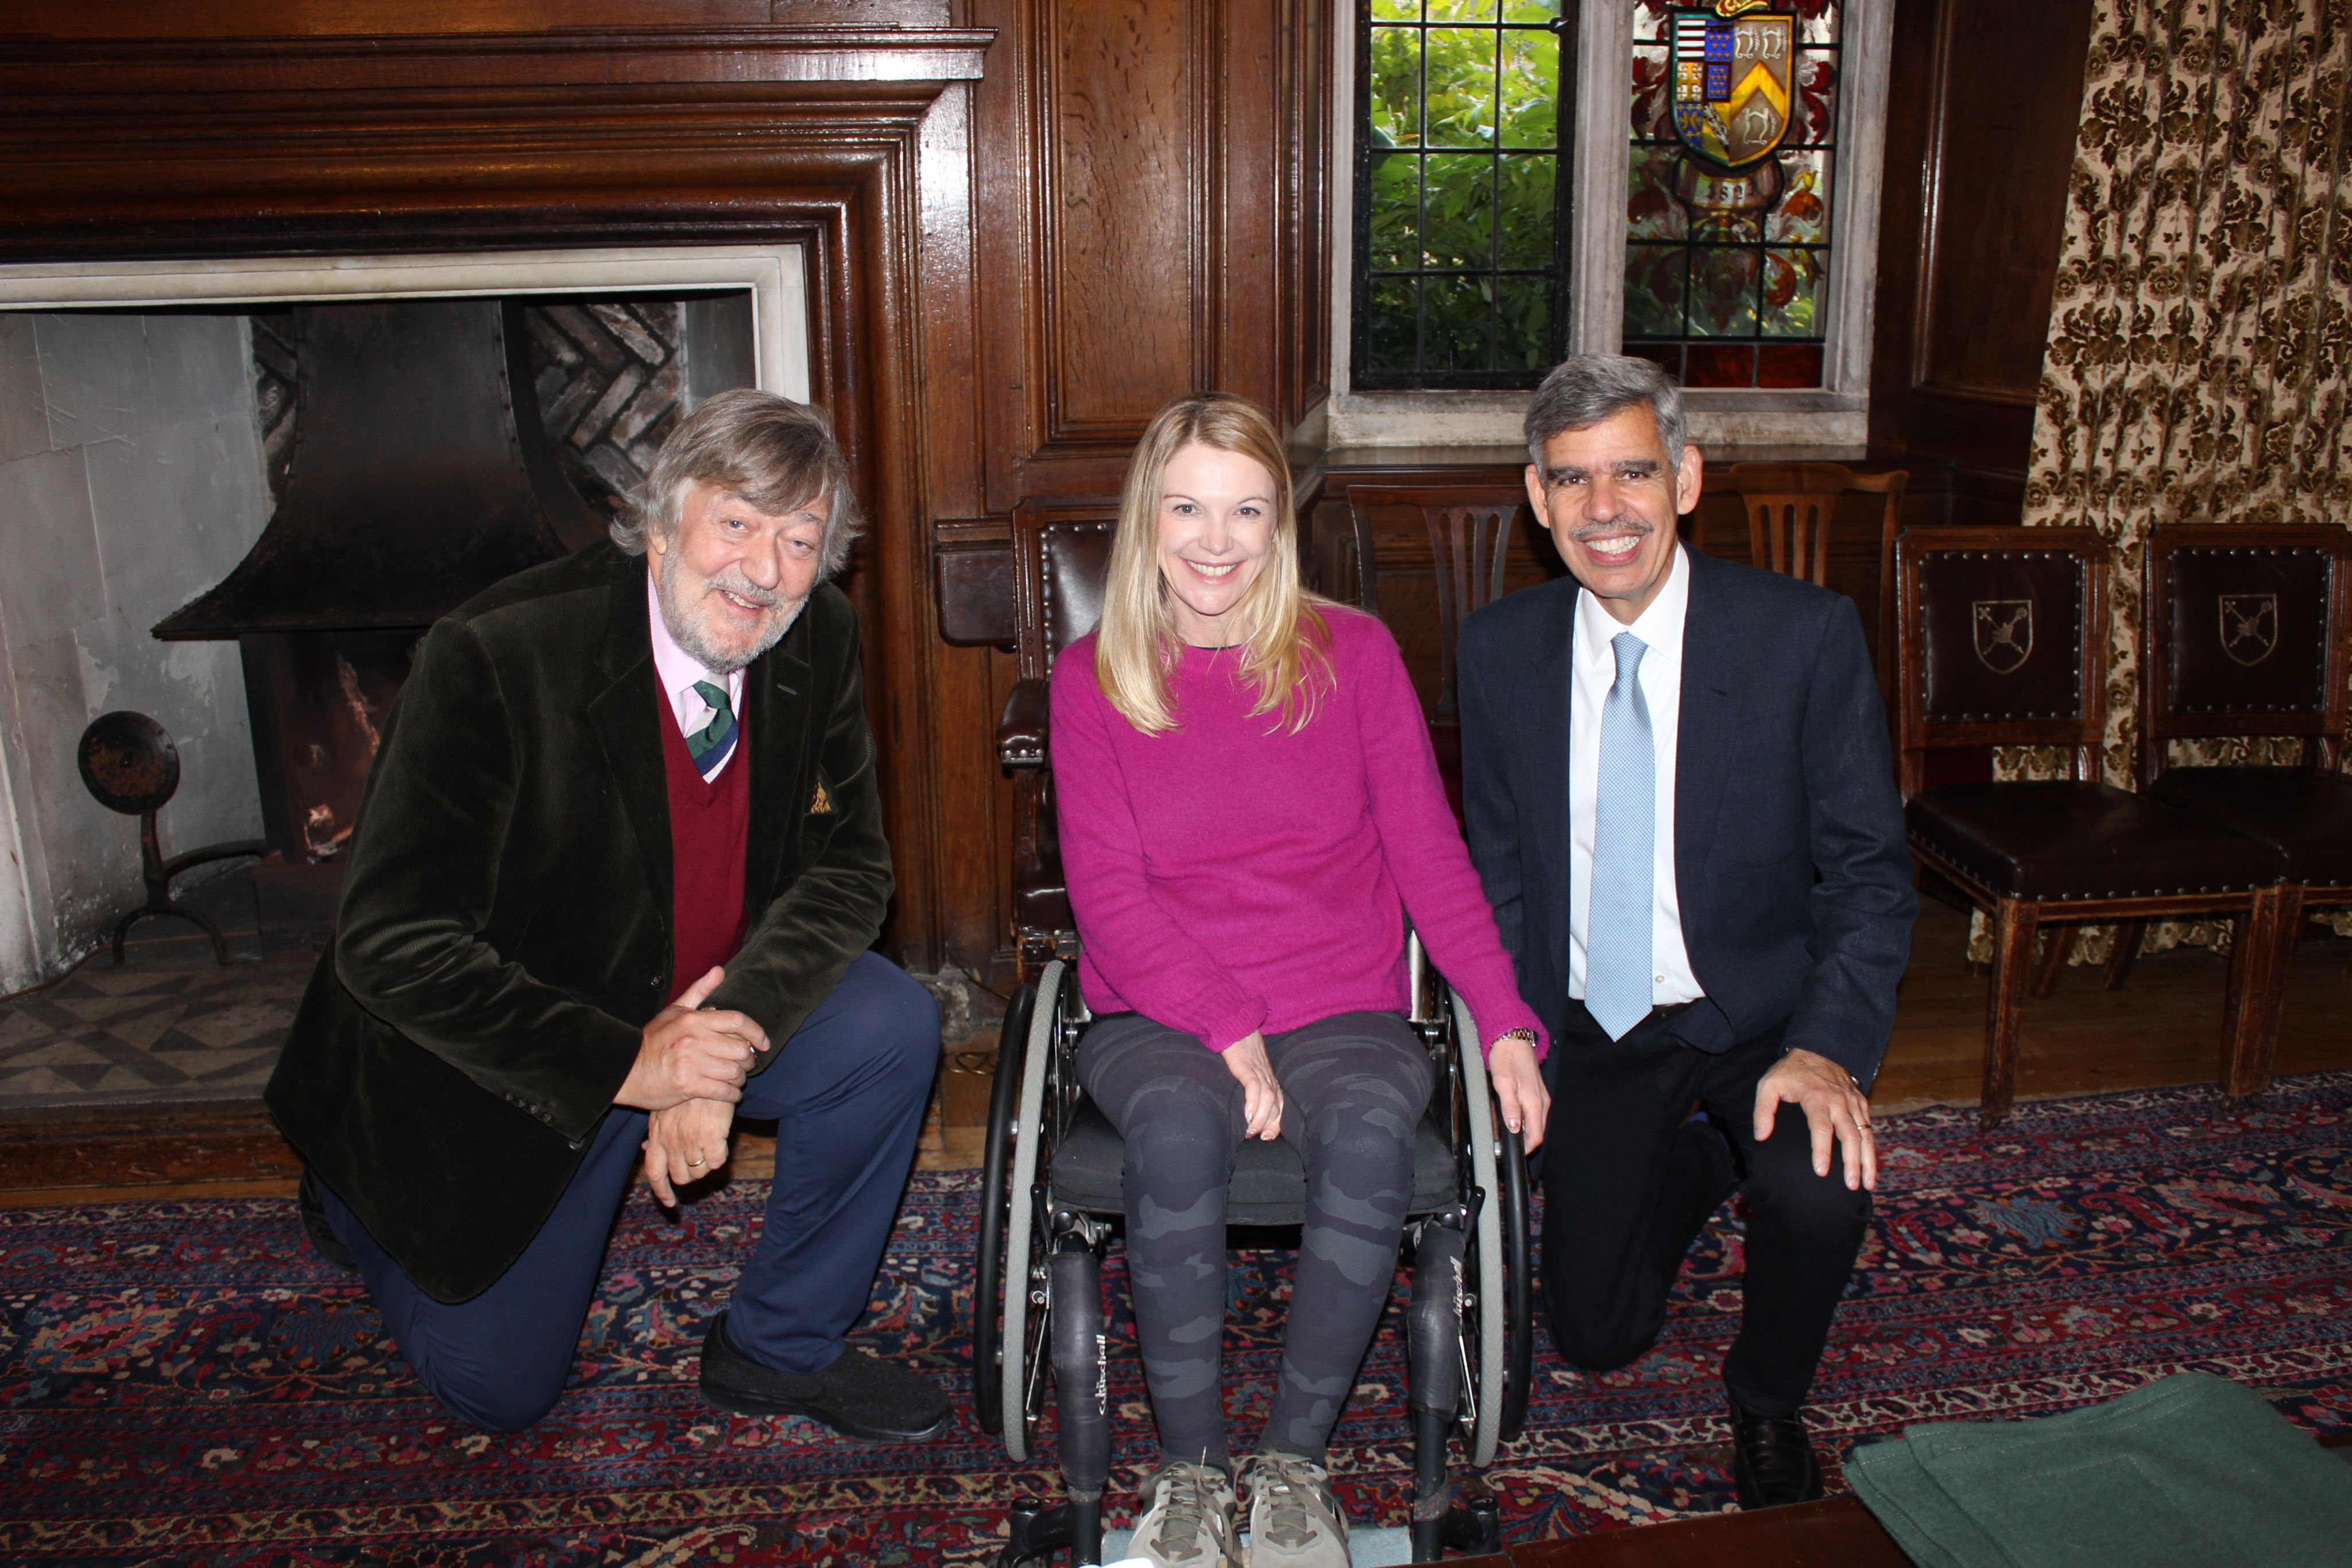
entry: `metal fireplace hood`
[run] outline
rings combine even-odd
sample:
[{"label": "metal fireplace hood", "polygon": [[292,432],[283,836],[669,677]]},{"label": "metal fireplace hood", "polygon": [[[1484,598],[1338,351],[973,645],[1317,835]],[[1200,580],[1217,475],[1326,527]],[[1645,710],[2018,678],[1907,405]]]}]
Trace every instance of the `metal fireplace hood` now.
[{"label": "metal fireplace hood", "polygon": [[299,357],[295,444],[282,500],[254,549],[224,580],[156,625],[152,634],[165,640],[223,640],[268,633],[423,628],[495,581],[603,536],[603,526],[556,465],[538,413],[519,305],[485,299],[298,306],[294,312]]}]

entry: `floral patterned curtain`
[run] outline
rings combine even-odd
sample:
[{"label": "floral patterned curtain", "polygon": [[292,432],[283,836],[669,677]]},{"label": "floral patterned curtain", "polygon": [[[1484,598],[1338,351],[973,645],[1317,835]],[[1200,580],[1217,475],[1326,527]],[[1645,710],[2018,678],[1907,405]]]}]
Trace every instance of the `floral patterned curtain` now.
[{"label": "floral patterned curtain", "polygon": [[[2105,777],[2131,785],[2139,645],[2141,546],[2150,527],[2164,523],[2352,522],[2352,189],[2346,184],[2347,71],[2352,71],[2352,0],[2097,0],[2024,506],[2027,525],[2089,525],[2115,546]],[[2298,759],[2299,741],[2206,744],[2180,760]],[[2058,758],[2004,756],[2004,778],[2054,773]],[[2205,934],[2177,926],[2151,934],[2151,947]],[[2077,960],[2103,957],[2104,940],[2081,944]]]}]

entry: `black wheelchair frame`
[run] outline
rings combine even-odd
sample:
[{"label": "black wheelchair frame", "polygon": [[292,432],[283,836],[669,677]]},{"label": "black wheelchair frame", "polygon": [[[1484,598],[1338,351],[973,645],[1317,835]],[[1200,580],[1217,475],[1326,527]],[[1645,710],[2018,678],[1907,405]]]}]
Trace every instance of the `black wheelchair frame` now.
[{"label": "black wheelchair frame", "polygon": [[[974,1404],[983,1428],[1001,1434],[1012,1459],[1031,1458],[1050,1373],[1055,1409],[1056,1457],[1067,1496],[1058,1505],[1017,1500],[998,1568],[1045,1563],[1065,1547],[1080,1564],[1100,1560],[1102,1498],[1111,1460],[1107,1379],[1108,1346],[1099,1280],[1102,1255],[1122,1216],[1056,1192],[1054,1167],[1083,1099],[1071,1065],[1088,1017],[1077,993],[1075,964],[1057,958],[1016,996],[1003,1023],[986,1135],[972,1331]],[[1500,1125],[1468,1009],[1445,987],[1411,938],[1412,1021],[1437,1060],[1432,1116],[1441,1119],[1454,1166],[1452,1195],[1433,1209],[1417,1204],[1404,1232],[1414,1269],[1406,1326],[1415,1469],[1410,1506],[1413,1559],[1434,1560],[1447,1549],[1487,1552],[1500,1548],[1499,1513],[1482,1473],[1524,1425],[1533,1340],[1527,1172],[1518,1136]],[[1454,1498],[1447,1452],[1450,1435],[1459,1434],[1473,1474]],[[1286,1145],[1254,1144],[1244,1157],[1272,1158]]]}]

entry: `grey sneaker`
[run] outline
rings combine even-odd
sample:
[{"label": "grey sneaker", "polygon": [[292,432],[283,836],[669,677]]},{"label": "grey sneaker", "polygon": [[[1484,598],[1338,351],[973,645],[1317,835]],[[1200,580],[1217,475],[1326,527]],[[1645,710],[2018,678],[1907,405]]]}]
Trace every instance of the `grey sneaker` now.
[{"label": "grey sneaker", "polygon": [[1241,1467],[1240,1479],[1249,1497],[1250,1568],[1349,1568],[1347,1523],[1332,1492],[1326,1467],[1304,1458],[1275,1450],[1252,1455]]},{"label": "grey sneaker", "polygon": [[1129,1554],[1158,1568],[1239,1568],[1242,1560],[1234,1543],[1235,1493],[1231,1479],[1218,1468],[1171,1461],[1149,1477],[1141,1490],[1142,1512],[1134,1531]]}]

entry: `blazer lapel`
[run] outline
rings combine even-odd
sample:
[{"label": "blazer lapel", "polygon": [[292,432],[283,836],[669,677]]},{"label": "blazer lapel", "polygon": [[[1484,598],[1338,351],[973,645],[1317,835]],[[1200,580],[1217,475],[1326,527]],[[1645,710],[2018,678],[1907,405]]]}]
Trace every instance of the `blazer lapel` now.
[{"label": "blazer lapel", "polygon": [[815,716],[805,695],[814,685],[806,651],[809,634],[805,614],[780,643],[746,670],[745,701],[751,807],[746,845],[746,901],[755,916],[772,899],[782,858],[793,835],[802,829],[812,803],[813,789],[803,764],[815,752],[818,737],[810,732]]},{"label": "blazer lapel", "polygon": [[667,781],[658,728],[663,705],[653,664],[645,593],[645,564],[638,559],[616,573],[609,604],[606,641],[598,664],[604,685],[589,701],[587,715],[621,795],[642,862],[646,889],[666,932],[673,917],[674,872]]},{"label": "blazer lapel", "polygon": [[1691,924],[1690,912],[1701,906],[1696,897],[1716,829],[1738,721],[1733,688],[1738,655],[1737,641],[1720,598],[1717,562],[1685,546],[1691,575],[1685,631],[1675,786],[1675,880],[1685,931]]},{"label": "blazer lapel", "polygon": [[1534,864],[1558,868],[1558,874],[1543,878],[1549,907],[1547,920],[1557,971],[1564,987],[1570,971],[1571,900],[1569,871],[1572,848],[1570,764],[1573,701],[1573,638],[1576,611],[1582,590],[1571,578],[1554,592],[1546,611],[1539,646],[1528,663],[1528,721],[1523,729],[1531,808],[1526,818],[1537,840]]}]

